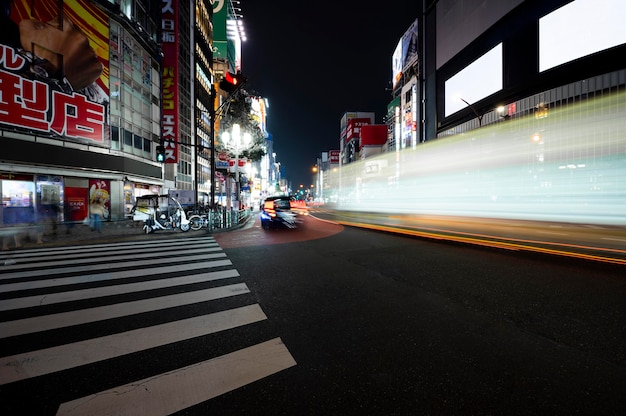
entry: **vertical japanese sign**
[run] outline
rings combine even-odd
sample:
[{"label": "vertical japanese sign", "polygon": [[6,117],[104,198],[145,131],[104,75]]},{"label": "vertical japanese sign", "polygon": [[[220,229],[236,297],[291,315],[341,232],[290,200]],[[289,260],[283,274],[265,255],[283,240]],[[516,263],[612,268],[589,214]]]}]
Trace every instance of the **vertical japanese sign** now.
[{"label": "vertical japanese sign", "polygon": [[109,31],[107,15],[89,2],[80,0],[61,2],[54,0],[15,0],[1,10],[3,26],[0,36],[0,129],[3,124],[31,131],[38,131],[73,139],[104,143],[108,137],[106,115],[109,99],[108,59],[109,53],[108,39]]},{"label": "vertical japanese sign", "polygon": [[162,74],[162,137],[165,150],[165,159],[164,163],[178,163],[178,157],[179,115],[178,106],[178,61],[179,57],[178,48],[178,0],[162,0],[162,49],[164,54],[162,62],[163,73]]}]

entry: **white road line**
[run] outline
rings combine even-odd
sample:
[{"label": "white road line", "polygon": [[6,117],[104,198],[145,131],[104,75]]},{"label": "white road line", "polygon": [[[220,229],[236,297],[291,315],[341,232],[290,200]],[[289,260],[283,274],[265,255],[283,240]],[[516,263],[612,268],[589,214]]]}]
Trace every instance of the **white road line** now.
[{"label": "white road line", "polygon": [[32,263],[37,262],[41,262],[52,259],[57,259],[62,255],[63,259],[94,256],[109,257],[121,254],[134,253],[146,253],[161,254],[165,252],[169,253],[178,250],[193,248],[194,249],[204,248],[208,249],[211,248],[215,251],[220,249],[219,244],[212,242],[198,242],[190,246],[189,243],[185,244],[151,245],[137,245],[129,247],[115,248],[110,247],[106,248],[84,249],[73,249],[67,248],[63,252],[45,253],[32,253],[19,255],[11,256],[12,259],[20,262],[27,261]]},{"label": "white road line", "polygon": [[3,300],[0,304],[0,311],[40,306],[86,299],[145,291],[155,289],[166,288],[235,277],[240,275],[235,269],[204,273],[200,273],[172,278],[159,279],[134,283],[124,284],[64,292],[46,294],[34,296]]},{"label": "white road line", "polygon": [[0,322],[0,338],[4,338],[53,329],[88,323],[169,308],[233,296],[249,292],[248,288],[244,283],[236,284],[184,293],[134,301],[114,304],[98,307],[48,315],[39,316],[6,322]]},{"label": "white road line", "polygon": [[[104,264],[100,263],[78,266],[70,266],[61,268],[57,268],[45,270],[30,270],[10,273],[2,278],[4,279],[19,278],[37,276],[50,276],[54,274],[63,274],[83,272],[102,272],[103,268],[109,271],[117,269],[122,269],[131,267],[136,269],[145,266],[154,266],[157,259],[151,258],[152,259],[121,262],[108,262]],[[158,259],[164,267],[172,263],[198,261],[205,260],[211,258],[226,257],[225,253],[203,254],[192,256],[185,256],[181,253],[180,257],[174,258],[170,258]],[[229,260],[223,260],[221,261],[215,261],[211,262],[211,267],[217,267],[231,264]]]},{"label": "white road line", "polygon": [[102,337],[11,356],[0,358],[0,384],[2,385],[26,379],[56,372],[152,348],[230,329],[267,319],[260,307],[256,304],[238,308],[134,330]]},{"label": "white road line", "polygon": [[30,258],[34,256],[47,257],[60,254],[64,254],[69,251],[74,252],[84,252],[103,251],[134,248],[139,247],[143,249],[175,247],[176,246],[195,246],[201,244],[218,245],[214,238],[204,237],[206,238],[164,240],[142,241],[112,243],[94,244],[71,246],[50,247],[42,248],[31,248],[13,251],[4,251],[0,252],[0,259],[9,258]]},{"label": "white road line", "polygon": [[[0,293],[6,293],[14,291],[23,290],[36,289],[83,283],[92,283],[102,281],[113,282],[114,280],[138,277],[137,270],[123,270],[117,271],[113,270],[102,273],[90,274],[85,274],[63,278],[56,278],[15,283],[0,284]],[[194,262],[186,264],[166,265],[162,266],[142,268],[140,277],[147,276],[153,276],[178,272],[196,271],[206,269],[214,266],[212,261]],[[225,257],[225,255],[212,255],[218,257]],[[229,260],[227,266],[232,264]],[[225,265],[223,260],[220,265]],[[0,311],[3,307],[0,303]]]},{"label": "white road line", "polygon": [[221,247],[209,247],[205,248],[187,248],[178,252],[175,250],[165,250],[153,252],[139,251],[130,253],[130,252],[111,253],[109,256],[98,256],[90,255],[90,257],[86,257],[82,255],[77,259],[70,255],[64,255],[61,260],[56,256],[57,259],[52,261],[41,261],[33,263],[17,263],[14,265],[2,268],[3,271],[17,270],[26,268],[35,269],[81,264],[82,263],[101,263],[104,261],[114,260],[114,261],[145,258],[151,258],[160,257],[165,261],[175,256],[177,258],[191,254],[210,252],[222,251]]},{"label": "white road line", "polygon": [[106,415],[130,415],[134,416],[147,415],[153,416],[168,415],[200,403],[296,365],[295,361],[280,338],[276,338],[229,354],[173,371],[141,380],[61,404],[56,416],[89,415],[93,416]]},{"label": "white road line", "polygon": [[614,238],[603,237],[600,239],[612,241],[626,242],[626,239]]}]

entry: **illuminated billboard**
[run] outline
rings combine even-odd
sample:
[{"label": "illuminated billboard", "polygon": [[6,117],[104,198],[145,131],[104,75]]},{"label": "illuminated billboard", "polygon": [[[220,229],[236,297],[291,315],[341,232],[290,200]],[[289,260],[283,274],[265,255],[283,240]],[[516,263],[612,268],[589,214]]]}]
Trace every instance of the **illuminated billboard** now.
[{"label": "illuminated billboard", "polygon": [[241,22],[237,17],[230,0],[213,0],[213,15],[212,19],[213,29],[213,39],[212,44],[214,49],[213,53],[215,58],[225,59],[229,66],[229,71],[235,73],[241,70],[242,50],[242,38],[241,40],[238,26]]},{"label": "illuminated billboard", "polygon": [[162,48],[163,52],[162,67],[162,135],[163,145],[165,148],[165,158],[164,163],[178,163],[178,146],[179,130],[178,89],[179,69],[178,62],[179,58],[178,45],[178,0],[162,1]]},{"label": "illuminated billboard", "polygon": [[445,82],[445,115],[446,117],[490,95],[499,91],[503,88],[503,67],[502,44],[498,45],[486,53]]},{"label": "illuminated billboard", "polygon": [[86,1],[15,0],[8,9],[10,19],[6,19],[0,39],[0,125],[34,133],[38,132],[92,144],[108,145],[108,132],[107,117],[109,98],[109,79],[108,75],[109,41],[108,16],[95,6]]},{"label": "illuminated billboard", "polygon": [[392,57],[392,88],[395,88],[402,78],[403,72],[408,68],[416,64],[418,57],[418,22],[416,19],[414,22],[404,34],[398,43]]},{"label": "illuminated billboard", "polygon": [[585,56],[626,43],[626,25],[624,21],[626,14],[626,3],[622,0],[576,0],[539,19],[539,70],[544,71]]}]

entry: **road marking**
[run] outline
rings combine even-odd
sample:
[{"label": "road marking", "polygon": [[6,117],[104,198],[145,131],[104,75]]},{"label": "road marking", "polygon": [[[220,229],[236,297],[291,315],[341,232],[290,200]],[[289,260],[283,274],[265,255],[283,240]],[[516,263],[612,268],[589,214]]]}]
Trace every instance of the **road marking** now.
[{"label": "road marking", "polygon": [[247,306],[158,325],[54,347],[0,358],[0,384],[2,385],[30,378],[65,370],[132,353],[226,330],[267,319],[265,315],[258,304]]},{"label": "road marking", "polygon": [[250,292],[245,284],[241,283],[214,288],[129,302],[119,303],[98,307],[48,315],[34,317],[0,323],[0,338],[5,338],[20,335],[94,322],[109,319],[185,305],[203,302],[216,299],[228,297]]},{"label": "road marking", "polygon": [[[122,270],[120,271],[115,271],[92,274],[85,274],[69,277],[11,283],[0,285],[0,293],[6,293],[19,290],[39,289],[42,288],[84,283],[91,283],[103,281],[114,283],[114,280],[119,279],[134,278],[138,277],[137,270]],[[167,265],[148,268],[142,268],[143,276],[152,276],[163,275],[175,272],[181,272],[196,271],[215,266],[211,260],[206,262],[196,262],[179,265]],[[213,254],[211,257],[223,257],[225,256]],[[32,275],[39,276],[38,270]]]},{"label": "road marking", "polygon": [[173,371],[141,380],[61,404],[56,416],[89,415],[149,415],[153,416],[168,415],[200,403],[296,365],[295,361],[279,337],[265,342],[219,357]]},{"label": "road marking", "polygon": [[[86,258],[92,258],[95,256],[100,256],[101,260],[112,257],[116,258],[122,254],[135,253],[140,253],[143,255],[151,254],[160,256],[167,255],[172,255],[181,251],[189,252],[189,244],[183,245],[167,244],[169,245],[162,245],[138,246],[132,247],[123,247],[115,250],[111,248],[85,249],[78,249],[68,248],[62,253],[57,252],[51,253],[31,253],[12,256],[12,258],[18,260],[22,258],[32,263],[48,261],[51,259],[58,259],[61,254],[63,259]],[[221,249],[216,243],[210,242],[194,243],[192,249],[205,249],[209,251],[218,251]]]},{"label": "road marking", "polygon": [[206,247],[208,248],[186,249],[183,251],[169,250],[157,252],[141,252],[122,255],[117,252],[109,252],[110,256],[104,256],[98,257],[91,254],[86,258],[83,254],[77,259],[72,259],[72,255],[63,256],[62,260],[47,261],[43,261],[32,263],[19,263],[2,270],[10,270],[28,268],[44,268],[73,265],[84,263],[101,263],[104,261],[113,260],[117,261],[122,260],[129,260],[143,258],[148,258],[153,259],[152,264],[157,257],[161,262],[165,263],[172,260],[172,257],[175,256],[175,260],[179,261],[189,254],[193,254],[222,251],[221,247]]},{"label": "road marking", "polygon": [[214,239],[206,239],[193,241],[187,240],[177,239],[175,240],[158,240],[151,242],[123,242],[112,244],[99,244],[80,246],[66,246],[62,248],[51,248],[29,249],[22,251],[1,252],[0,258],[10,257],[15,259],[24,258],[32,259],[36,260],[49,258],[61,254],[66,255],[68,252],[85,254],[102,252],[106,253],[123,252],[123,250],[132,249],[133,252],[138,251],[147,252],[145,251],[160,252],[165,248],[170,251],[174,248],[187,248],[191,246],[195,248],[202,247],[214,247],[218,246]]},{"label": "road marking", "polygon": [[[0,311],[47,305],[58,303],[116,295],[185,285],[235,277],[240,275],[235,269],[204,273],[197,273],[192,275],[146,281],[141,282],[93,288],[64,292],[46,294],[34,296],[3,300],[0,304]],[[57,285],[74,284],[75,277],[65,279],[56,279]],[[27,282],[23,284],[17,284],[13,286],[29,285],[33,282]],[[114,279],[121,278],[115,274]],[[132,272],[136,277],[136,272]],[[82,280],[82,276],[78,279]]]},{"label": "road marking", "polygon": [[[18,272],[13,272],[2,278],[18,278],[36,276],[42,274],[48,277],[54,274],[62,274],[92,272],[101,272],[105,267],[109,272],[117,269],[132,268],[135,270],[147,266],[155,267],[155,261],[160,261],[160,267],[171,263],[184,262],[201,261],[210,258],[226,257],[225,253],[214,253],[212,254],[203,254],[192,256],[184,256],[182,254],[175,258],[157,259],[153,257],[149,259],[121,262],[107,262],[104,266],[101,262],[92,264],[79,266],[58,268],[45,270],[30,270]],[[217,267],[233,264],[228,260],[210,262],[212,267]],[[14,266],[5,266],[3,270],[13,267]]]}]

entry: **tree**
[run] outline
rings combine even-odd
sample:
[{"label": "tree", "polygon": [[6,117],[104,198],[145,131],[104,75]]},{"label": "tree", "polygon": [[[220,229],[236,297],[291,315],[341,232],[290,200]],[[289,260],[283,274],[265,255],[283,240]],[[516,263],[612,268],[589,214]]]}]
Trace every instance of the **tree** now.
[{"label": "tree", "polygon": [[[227,98],[228,102],[223,113],[223,116],[220,122],[220,127],[221,131],[226,131],[230,130],[233,124],[239,124],[241,127],[241,131],[250,133],[253,138],[249,147],[241,152],[240,156],[248,159],[252,161],[260,161],[262,157],[266,154],[265,147],[265,137],[258,124],[252,116],[251,109],[251,101],[246,91],[240,88],[236,93],[231,95]],[[224,148],[222,144],[218,142],[218,147]]]}]

